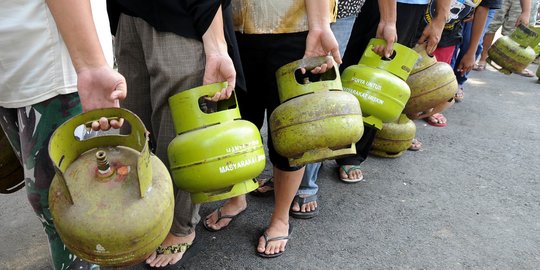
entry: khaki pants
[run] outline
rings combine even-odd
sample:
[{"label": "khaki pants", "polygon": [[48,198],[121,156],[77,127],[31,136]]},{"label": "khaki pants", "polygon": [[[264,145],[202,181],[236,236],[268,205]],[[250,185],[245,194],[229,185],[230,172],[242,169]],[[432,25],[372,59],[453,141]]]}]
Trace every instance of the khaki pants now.
[{"label": "khaki pants", "polygon": [[[168,166],[167,148],[169,144],[176,135],[174,129],[168,102],[168,98],[176,93],[202,85],[205,65],[205,59],[202,42],[194,39],[187,38],[168,32],[158,32],[142,19],[121,14],[115,41],[115,51],[119,72],[126,77],[128,88],[128,94],[121,106],[130,110],[140,117],[150,133],[156,155]],[[200,219],[199,213],[199,205],[192,204],[190,194],[181,190],[176,190],[175,213],[171,233],[180,236],[191,234]]]},{"label": "khaki pants", "polygon": [[502,25],[502,35],[506,36],[510,34],[515,28],[515,23],[517,19],[521,13],[521,9],[520,0],[503,0],[503,4],[502,8],[497,10],[489,26],[487,33],[495,33]]}]

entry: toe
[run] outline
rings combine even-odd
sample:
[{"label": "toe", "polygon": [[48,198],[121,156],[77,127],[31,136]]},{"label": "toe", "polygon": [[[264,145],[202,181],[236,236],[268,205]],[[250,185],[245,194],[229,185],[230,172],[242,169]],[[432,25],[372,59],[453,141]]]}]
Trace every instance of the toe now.
[{"label": "toe", "polygon": [[346,172],[341,168],[339,168],[340,177],[343,179],[349,179],[349,178]]},{"label": "toe", "polygon": [[351,173],[352,178],[355,179],[359,179],[360,173],[359,174],[360,170],[353,170]]},{"label": "toe", "polygon": [[261,236],[259,239],[258,245],[257,247],[257,251],[263,253],[261,252],[265,252],[265,246],[266,242],[265,241],[264,236]]},{"label": "toe", "polygon": [[230,223],[231,219],[225,218],[223,219],[221,219],[217,224],[216,222],[213,226],[214,229],[221,229],[225,227]]},{"label": "toe", "polygon": [[146,259],[146,263],[149,264],[151,264],[156,258],[157,253],[155,252],[154,252]]},{"label": "toe", "polygon": [[182,258],[184,253],[180,253],[183,255],[179,256],[176,256],[170,260],[168,264],[174,264],[181,260]]},{"label": "toe", "polygon": [[301,211],[300,207],[298,203],[299,202],[294,201],[296,202],[293,203],[292,210],[296,212]]}]

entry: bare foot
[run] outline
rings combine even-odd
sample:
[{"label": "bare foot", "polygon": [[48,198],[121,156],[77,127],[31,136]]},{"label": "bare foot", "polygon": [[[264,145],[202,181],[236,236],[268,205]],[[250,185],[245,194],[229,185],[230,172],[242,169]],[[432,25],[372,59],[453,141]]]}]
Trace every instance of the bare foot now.
[{"label": "bare foot", "polygon": [[363,174],[361,170],[359,165],[342,165],[340,166],[339,167],[339,171],[340,179],[343,181],[352,183],[362,181],[363,179]]},{"label": "bare foot", "polygon": [[[292,211],[299,212],[310,212],[315,211],[318,205],[317,206],[317,201],[315,201],[304,203],[300,208],[300,206],[297,200],[293,201]],[[304,198],[308,197],[310,195],[299,195],[299,197]]]},{"label": "bare foot", "polygon": [[267,192],[273,193],[274,189],[272,180],[273,181],[272,177],[268,178],[261,178],[257,179],[259,186],[256,190],[257,193],[262,194],[267,194]]},{"label": "bare foot", "polygon": [[230,199],[221,207],[221,219],[218,218],[218,209],[217,209],[207,216],[204,222],[207,227],[215,231],[221,230],[222,229],[229,225],[233,218],[237,215],[244,211],[247,207],[247,203],[244,194]]},{"label": "bare foot", "polygon": [[[174,264],[178,262],[183,256],[186,252],[181,252],[169,254],[158,254],[154,251],[150,257],[146,259],[146,263],[153,267],[164,267],[170,264]],[[163,247],[167,247],[183,243],[192,243],[195,238],[195,231],[189,235],[180,237],[173,234],[169,233],[166,238],[161,245]]]},{"label": "bare foot", "polygon": [[425,119],[427,122],[429,124],[433,126],[442,127],[446,126],[447,122],[447,121],[446,117],[442,114],[441,113],[437,113]]},{"label": "bare foot", "polygon": [[422,144],[417,138],[413,138],[411,141],[411,145],[408,149],[408,150],[413,151],[417,151],[421,150],[422,146]]},{"label": "bare foot", "polygon": [[[269,255],[273,255],[284,252],[288,239],[270,241],[266,241],[264,236],[261,236],[258,243],[257,250],[258,253]],[[271,239],[277,237],[289,237],[289,224],[278,222],[269,224],[271,225],[266,230],[267,239]]]}]

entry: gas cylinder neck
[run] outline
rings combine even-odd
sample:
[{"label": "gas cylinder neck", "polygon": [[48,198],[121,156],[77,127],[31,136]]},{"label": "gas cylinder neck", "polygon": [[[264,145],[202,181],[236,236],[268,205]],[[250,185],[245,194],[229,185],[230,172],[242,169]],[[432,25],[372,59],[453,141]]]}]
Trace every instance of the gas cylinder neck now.
[{"label": "gas cylinder neck", "polygon": [[101,150],[100,150],[96,152],[97,169],[98,167],[97,174],[100,177],[106,177],[110,176],[113,172],[113,171],[108,161],[107,156],[105,151]]}]

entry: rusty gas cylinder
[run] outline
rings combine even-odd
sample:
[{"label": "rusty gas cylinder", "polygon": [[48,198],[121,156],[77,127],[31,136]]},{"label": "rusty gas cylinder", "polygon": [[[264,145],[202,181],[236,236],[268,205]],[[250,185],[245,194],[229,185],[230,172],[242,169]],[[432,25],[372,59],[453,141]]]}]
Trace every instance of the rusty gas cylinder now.
[{"label": "rusty gas cylinder", "polygon": [[391,158],[396,158],[402,155],[411,145],[412,140],[415,136],[416,132],[416,127],[413,121],[407,118],[406,114],[401,114],[397,121],[383,124],[383,128],[377,132],[371,148],[370,153],[376,156]]},{"label": "rusty gas cylinder", "polygon": [[[124,266],[142,262],[158,247],[165,238],[172,224],[174,201],[172,181],[166,167],[149,149],[148,134],[141,120],[126,109],[110,108],[90,111],[73,117],[57,128],[50,140],[49,153],[56,171],[49,193],[49,204],[56,228],[63,242],[74,254],[87,261],[104,266]],[[77,139],[74,135],[74,130],[81,125],[98,119],[102,117],[122,117],[132,127],[129,135],[112,134],[98,136],[82,140]]]},{"label": "rusty gas cylinder", "polygon": [[[508,75],[512,73],[520,73],[535,59],[536,53],[532,47],[536,46],[538,44],[533,44],[537,41],[538,33],[521,24],[508,36],[502,36],[489,48],[487,62],[500,72]],[[492,62],[493,62],[502,68],[495,67]]]},{"label": "rusty gas cylinder", "polygon": [[411,91],[411,95],[405,106],[404,111],[407,115],[413,117],[427,111],[432,108],[449,100],[453,97],[456,92],[458,85],[455,75],[451,66],[444,62],[438,62],[435,57],[428,55],[425,49],[425,45],[418,45],[413,49],[420,55],[409,77],[406,82],[409,86]]},{"label": "rusty gas cylinder", "polygon": [[335,62],[333,67],[318,77],[310,80],[307,76],[300,80],[299,70],[304,67],[309,74],[311,70],[327,61],[328,57],[307,58],[292,62],[278,69],[276,73],[279,95],[281,104],[272,112],[269,122],[270,131],[274,147],[279,154],[289,159],[289,164],[293,166],[316,162],[328,159],[334,159],[342,156],[356,153],[355,144],[363,134],[362,113],[357,99],[349,93],[342,91],[340,77]]}]

